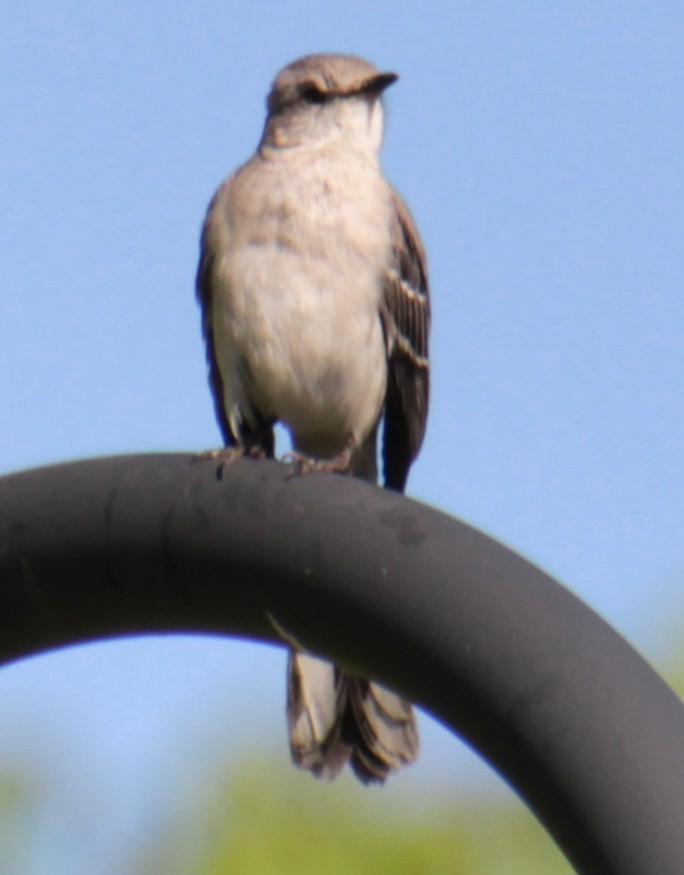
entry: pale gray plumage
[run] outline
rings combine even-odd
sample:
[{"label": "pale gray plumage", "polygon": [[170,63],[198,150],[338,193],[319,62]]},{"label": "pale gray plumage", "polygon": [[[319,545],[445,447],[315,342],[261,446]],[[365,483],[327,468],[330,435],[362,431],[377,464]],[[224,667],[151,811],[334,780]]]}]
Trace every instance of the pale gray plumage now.
[{"label": "pale gray plumage", "polygon": [[[382,176],[378,158],[383,128],[381,92],[397,78],[358,58],[340,55],[312,55],[288,65],[276,78],[268,99],[268,115],[257,153],[219,188],[210,205],[203,228],[197,281],[214,403],[227,448],[273,456],[273,424],[279,420],[289,429],[295,451],[315,459],[313,469],[343,470],[368,480],[377,480],[376,445],[379,426],[383,423],[383,466],[385,487],[403,491],[410,466],[421,446],[427,417],[429,301],[426,258],[408,207]],[[415,759],[419,745],[412,706],[379,685],[345,675],[330,664],[301,653],[291,653],[288,671],[288,716],[293,761],[322,777],[333,777],[348,761],[362,781],[383,781],[391,770]]]}]

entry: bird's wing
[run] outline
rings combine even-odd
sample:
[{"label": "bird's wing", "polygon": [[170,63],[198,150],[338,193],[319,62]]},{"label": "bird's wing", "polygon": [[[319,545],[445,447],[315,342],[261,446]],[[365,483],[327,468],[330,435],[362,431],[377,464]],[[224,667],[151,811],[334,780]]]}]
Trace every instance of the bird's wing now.
[{"label": "bird's wing", "polygon": [[410,211],[398,193],[393,190],[392,262],[385,279],[383,313],[388,355],[388,381],[384,415],[383,459],[385,487],[403,492],[410,466],[420,449],[425,432],[428,409],[429,379],[428,340],[430,317],[429,287],[425,252]]},{"label": "bird's wing", "polygon": [[225,219],[220,215],[228,195],[233,176],[231,176],[217,190],[208,207],[200,238],[200,257],[196,277],[196,296],[201,308],[202,330],[205,341],[209,383],[214,402],[217,419],[226,445],[235,446],[238,442],[238,436],[233,434],[224,402],[224,386],[217,359],[213,321],[213,292],[216,279],[217,262],[223,248],[222,236],[228,234]]}]

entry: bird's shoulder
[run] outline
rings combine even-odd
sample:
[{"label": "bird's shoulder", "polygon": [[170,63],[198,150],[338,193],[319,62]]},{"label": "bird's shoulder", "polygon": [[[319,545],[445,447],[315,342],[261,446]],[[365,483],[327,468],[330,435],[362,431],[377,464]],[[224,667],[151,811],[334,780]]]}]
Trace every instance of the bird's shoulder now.
[{"label": "bird's shoulder", "polygon": [[427,259],[424,245],[415,221],[409,208],[402,196],[397,190],[390,186],[390,193],[393,209],[393,218],[391,232],[392,245],[394,258],[394,268],[401,279],[408,282],[414,291],[422,295],[428,304],[429,294],[429,280]]}]

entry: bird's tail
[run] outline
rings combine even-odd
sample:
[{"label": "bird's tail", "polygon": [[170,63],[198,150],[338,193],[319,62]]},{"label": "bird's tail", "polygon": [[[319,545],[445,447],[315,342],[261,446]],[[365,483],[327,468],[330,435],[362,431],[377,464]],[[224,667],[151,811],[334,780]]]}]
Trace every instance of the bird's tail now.
[{"label": "bird's tail", "polygon": [[383,783],[392,771],[416,760],[419,745],[416,718],[411,704],[378,684],[346,675],[329,662],[302,653],[290,652],[288,664],[288,691],[287,710],[292,758],[295,764],[323,778],[333,779],[348,761],[356,776],[364,783]]}]

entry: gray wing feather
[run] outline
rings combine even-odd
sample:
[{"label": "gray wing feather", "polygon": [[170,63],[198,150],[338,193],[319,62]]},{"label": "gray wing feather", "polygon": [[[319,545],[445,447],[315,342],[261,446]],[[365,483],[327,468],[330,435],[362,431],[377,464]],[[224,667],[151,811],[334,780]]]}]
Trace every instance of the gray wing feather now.
[{"label": "gray wing feather", "polygon": [[224,441],[227,446],[234,446],[238,444],[238,436],[233,434],[224,404],[224,388],[215,348],[213,325],[213,291],[216,278],[217,261],[220,256],[221,233],[220,223],[226,221],[221,215],[220,206],[226,196],[233,177],[229,177],[217,191],[213,197],[208,207],[200,238],[200,255],[196,277],[196,296],[201,308],[201,322],[206,351],[208,370],[208,379],[217,417]]}]

